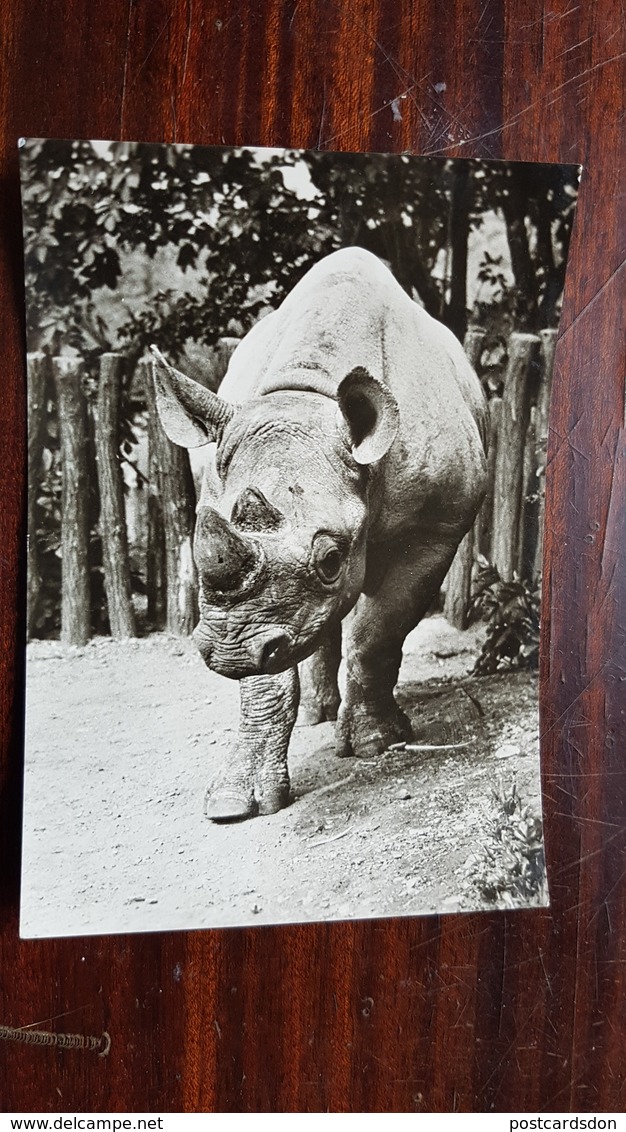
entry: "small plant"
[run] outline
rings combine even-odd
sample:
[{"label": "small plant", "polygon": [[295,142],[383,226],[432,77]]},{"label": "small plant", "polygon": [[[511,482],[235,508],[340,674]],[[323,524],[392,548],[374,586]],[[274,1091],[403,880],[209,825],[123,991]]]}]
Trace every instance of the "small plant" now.
[{"label": "small plant", "polygon": [[483,618],[487,624],[487,634],[480,654],[473,668],[474,675],[489,675],[498,671],[514,669],[537,669],[539,658],[540,588],[532,589],[518,578],[508,583],[502,580],[496,567],[481,558],[479,571],[470,608],[470,619]]},{"label": "small plant", "polygon": [[541,821],[528,806],[523,806],[514,780],[507,788],[501,779],[493,794],[498,808],[488,827],[488,837],[481,849],[469,857],[464,868],[464,878],[479,894],[482,901],[502,909],[547,904],[547,886]]}]

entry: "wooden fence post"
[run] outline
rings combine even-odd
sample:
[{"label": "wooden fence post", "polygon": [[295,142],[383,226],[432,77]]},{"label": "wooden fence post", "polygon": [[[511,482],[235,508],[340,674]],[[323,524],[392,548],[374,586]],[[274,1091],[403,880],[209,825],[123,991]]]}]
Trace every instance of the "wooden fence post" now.
[{"label": "wooden fence post", "polygon": [[504,581],[511,581],[518,565],[518,548],[522,498],[523,454],[530,412],[528,389],[529,369],[540,339],[535,335],[524,333],[513,333],[509,340],[509,355],[502,400],[498,447],[495,466],[493,521],[491,559]]},{"label": "wooden fence post", "polygon": [[[166,613],[166,585],[165,540],[162,505],[160,496],[157,442],[154,437],[154,432],[157,422],[150,412],[148,431],[149,458],[148,483],[148,521],[146,559],[147,616],[151,626],[160,629],[164,628]],[[151,377],[148,370],[146,380]]]},{"label": "wooden fence post", "polygon": [[521,580],[530,580],[533,574],[535,553],[537,541],[537,520],[538,516],[537,499],[536,427],[536,408],[532,406],[525,438],[522,462],[522,481],[519,535],[516,571]]},{"label": "wooden fence post", "polygon": [[545,329],[540,332],[541,345],[542,375],[537,402],[535,418],[535,439],[537,478],[538,512],[538,533],[534,561],[533,576],[535,581],[542,577],[543,565],[543,551],[545,508],[545,475],[549,427],[549,411],[551,398],[552,380],[557,334],[557,329]]},{"label": "wooden fence post", "polygon": [[492,397],[488,403],[489,415],[489,445],[487,459],[487,488],[485,497],[476,521],[476,549],[484,558],[489,559],[492,539],[494,486],[495,468],[498,448],[501,407],[502,402],[500,397]]},{"label": "wooden fence post", "polygon": [[111,635],[118,639],[136,636],[134,609],[132,605],[127,533],[124,503],[124,493],[119,451],[119,409],[124,359],[116,353],[106,353],[101,356],[95,434],[97,469],[100,497],[100,524],[105,588]]},{"label": "wooden fence post", "polygon": [[61,640],[68,645],[84,645],[90,637],[90,598],[88,552],[88,527],[87,510],[88,478],[86,452],[87,433],[84,395],[82,391],[80,376],[82,360],[66,356],[59,356],[52,359],[53,374],[56,387],[62,471],[62,589]]},{"label": "wooden fence post", "polygon": [[[461,541],[445,580],[444,615],[451,624],[460,629],[467,628],[467,617],[471,592],[472,569],[474,558],[475,532],[473,527]],[[472,366],[476,368],[480,359],[486,334],[481,327],[469,327],[465,335],[463,345],[466,354]]]},{"label": "wooden fence post", "polygon": [[463,344],[465,352],[472,366],[477,369],[481,356],[486,335],[485,330],[480,327],[474,326],[470,326],[465,335]]},{"label": "wooden fence post", "polygon": [[472,527],[463,538],[459,546],[447,575],[444,603],[444,614],[449,623],[462,630],[467,627],[468,612],[471,593],[472,568],[474,557],[474,528]]},{"label": "wooden fence post", "polygon": [[187,449],[172,444],[163,430],[157,413],[151,363],[142,361],[144,385],[149,414],[150,444],[158,470],[159,490],[163,518],[166,565],[166,626],[169,632],[179,635],[189,635],[197,622],[197,581],[192,549],[192,542],[195,519],[195,493]]},{"label": "wooden fence post", "polygon": [[40,572],[37,539],[37,494],[41,480],[43,453],[43,434],[46,378],[48,359],[43,353],[31,353],[27,359],[28,415],[28,518],[27,531],[28,535],[27,548],[27,640],[31,639],[35,628],[38,599],[42,581]]}]

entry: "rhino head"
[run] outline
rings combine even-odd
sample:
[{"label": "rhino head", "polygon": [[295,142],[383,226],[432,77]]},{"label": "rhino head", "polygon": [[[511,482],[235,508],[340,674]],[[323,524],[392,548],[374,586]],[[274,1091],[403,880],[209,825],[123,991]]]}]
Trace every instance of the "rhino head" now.
[{"label": "rhino head", "polygon": [[193,636],[208,667],[230,678],[282,672],[315,652],[325,633],[349,612],[362,590],[365,575],[368,520],[368,466],[383,458],[398,433],[399,409],[390,391],[360,366],[339,382],[336,399],[309,390],[282,390],[252,398],[237,408],[173,368],[153,346],[153,373],[160,419],[170,440],[189,448],[216,443],[216,463],[208,460],[197,513],[194,552],[200,583],[200,620]]}]

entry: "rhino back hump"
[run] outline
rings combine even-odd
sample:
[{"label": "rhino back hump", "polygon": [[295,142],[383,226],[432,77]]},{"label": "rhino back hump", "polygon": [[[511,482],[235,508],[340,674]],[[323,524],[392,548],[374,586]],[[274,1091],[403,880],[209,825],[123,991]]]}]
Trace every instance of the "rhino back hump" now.
[{"label": "rhino back hump", "polygon": [[306,389],[335,398],[340,381],[354,368],[361,365],[391,388],[400,408],[400,432],[377,472],[377,494],[397,523],[420,507],[437,506],[441,496],[457,499],[461,510],[468,495],[476,494],[484,469],[483,430],[485,406],[479,382],[456,336],[409,297],[379,258],[360,248],[349,248],[330,254],[309,270],[276,310],[259,321],[235,350],[219,393],[234,402],[279,391]]}]

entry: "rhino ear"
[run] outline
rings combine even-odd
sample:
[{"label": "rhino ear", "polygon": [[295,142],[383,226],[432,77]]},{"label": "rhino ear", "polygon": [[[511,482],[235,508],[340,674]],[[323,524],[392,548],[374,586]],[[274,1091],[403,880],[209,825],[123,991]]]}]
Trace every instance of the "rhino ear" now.
[{"label": "rhino ear", "polygon": [[165,432],[174,443],[187,448],[197,447],[215,441],[219,442],[226,426],[234,414],[234,407],[195,381],[187,377],[169,364],[156,346],[150,346],[153,357],[152,369],[158,413]]},{"label": "rhino ear", "polygon": [[359,463],[365,465],[378,461],[386,454],[395,438],[399,427],[399,410],[395,398],[389,389],[362,367],[356,367],[339,383],[338,400],[344,423],[347,427],[349,435],[348,439],[354,459]]}]

